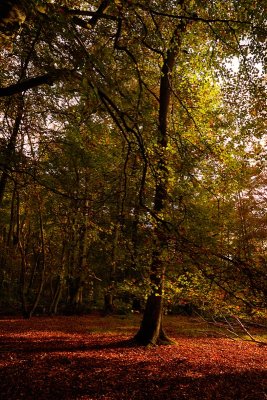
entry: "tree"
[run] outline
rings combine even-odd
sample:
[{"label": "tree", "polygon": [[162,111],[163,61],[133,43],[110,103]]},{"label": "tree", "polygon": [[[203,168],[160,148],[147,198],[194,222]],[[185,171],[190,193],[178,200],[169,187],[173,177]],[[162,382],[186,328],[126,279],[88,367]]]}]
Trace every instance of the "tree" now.
[{"label": "tree", "polygon": [[[12,56],[1,76],[0,96],[6,110],[9,101],[22,93],[24,104],[23,120],[34,122],[39,132],[24,172],[35,182],[70,200],[67,228],[78,223],[80,231],[70,238],[73,248],[71,261],[80,271],[75,278],[88,274],[85,259],[89,259],[90,247],[87,209],[95,210],[99,201],[103,211],[102,216],[95,214],[96,227],[106,220],[112,223],[114,236],[109,287],[111,295],[113,288],[113,279],[118,262],[117,251],[118,243],[126,243],[133,260],[125,265],[136,265],[137,239],[125,232],[127,227],[135,225],[135,235],[142,237],[141,226],[145,227],[149,249],[145,257],[150,283],[150,288],[144,315],[136,340],[144,344],[167,341],[162,325],[165,271],[171,263],[168,256],[174,247],[184,260],[190,258],[197,264],[197,258],[210,265],[216,265],[221,274],[224,269],[226,278],[230,276],[230,268],[225,265],[244,266],[243,258],[234,261],[228,233],[219,232],[224,225],[228,207],[221,206],[225,198],[224,187],[230,188],[229,209],[237,189],[223,174],[223,168],[233,169],[236,147],[243,150],[239,157],[246,157],[245,147],[259,136],[264,123],[263,101],[266,89],[262,80],[265,66],[266,48],[262,38],[266,30],[264,19],[264,5],[254,1],[230,2],[217,1],[207,4],[197,1],[162,2],[152,1],[111,2],[104,0],[91,3],[62,1],[60,5],[43,2],[14,2],[12,6],[7,2],[9,14],[21,21],[20,14],[13,8],[22,10],[24,23],[18,32],[19,21],[5,37],[5,41],[14,42]],[[8,180],[18,172],[18,164],[11,165],[5,161],[2,168],[2,198]],[[4,153],[8,156],[17,131],[17,119],[12,115],[13,133],[9,134]],[[103,156],[103,149],[100,144],[101,136],[113,143],[106,161]],[[99,190],[93,180],[107,181],[107,188]],[[52,145],[52,138],[55,131],[60,144],[58,148]],[[238,73],[234,73],[232,66],[234,60],[239,64]],[[8,17],[1,20],[2,31],[9,21]],[[74,160],[67,148],[69,144],[74,153]],[[238,180],[238,174],[232,174],[230,179]],[[216,221],[212,220],[217,206]],[[118,195],[114,203],[113,190]],[[74,210],[79,203],[77,216]],[[27,154],[27,144],[22,151]],[[23,123],[30,132],[29,124]],[[203,269],[208,280],[210,275]],[[23,67],[19,68],[20,59]]]}]

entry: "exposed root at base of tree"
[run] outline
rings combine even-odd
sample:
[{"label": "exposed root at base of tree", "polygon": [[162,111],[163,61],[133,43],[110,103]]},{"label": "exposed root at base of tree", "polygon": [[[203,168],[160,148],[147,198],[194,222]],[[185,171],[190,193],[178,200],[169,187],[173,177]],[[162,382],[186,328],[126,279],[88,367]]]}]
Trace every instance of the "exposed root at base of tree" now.
[{"label": "exposed root at base of tree", "polygon": [[138,345],[150,347],[154,346],[163,345],[177,345],[176,341],[167,336],[163,329],[158,335],[156,335],[150,337],[147,335],[141,330],[139,330],[137,334],[133,337],[134,342]]}]

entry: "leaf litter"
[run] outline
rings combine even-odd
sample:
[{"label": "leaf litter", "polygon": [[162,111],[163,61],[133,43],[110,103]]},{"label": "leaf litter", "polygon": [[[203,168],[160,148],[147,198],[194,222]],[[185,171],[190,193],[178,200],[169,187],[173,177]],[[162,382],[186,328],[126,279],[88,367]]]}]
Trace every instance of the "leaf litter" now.
[{"label": "leaf litter", "polygon": [[207,337],[203,334],[196,337],[179,333],[179,328],[186,321],[179,317],[171,322],[171,336],[176,340],[177,345],[148,348],[134,346],[130,340],[137,329],[139,322],[138,317],[126,318],[110,317],[90,316],[70,317],[37,317],[27,320],[16,318],[0,319],[0,397],[11,400],[22,399],[107,400],[201,399],[212,400],[267,400],[267,347],[243,341],[236,341],[221,337]]}]

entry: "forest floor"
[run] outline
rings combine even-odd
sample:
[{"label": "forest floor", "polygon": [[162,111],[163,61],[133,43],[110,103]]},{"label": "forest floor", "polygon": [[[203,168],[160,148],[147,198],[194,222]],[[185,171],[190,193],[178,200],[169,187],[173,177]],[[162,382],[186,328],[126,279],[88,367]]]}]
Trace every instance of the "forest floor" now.
[{"label": "forest floor", "polygon": [[[217,400],[267,400],[267,346],[240,340],[233,340],[224,336],[224,332],[196,318],[182,317],[165,317],[166,330],[178,345],[145,348],[133,346],[129,340],[137,330],[140,320],[139,315],[110,317],[91,315],[76,317],[35,317],[29,320],[23,320],[19,318],[0,318],[0,399],[25,399],[94,400],[98,399],[113,400],[137,400],[178,399],[192,400],[196,399]],[[253,331],[258,340],[267,340],[267,331]]]}]

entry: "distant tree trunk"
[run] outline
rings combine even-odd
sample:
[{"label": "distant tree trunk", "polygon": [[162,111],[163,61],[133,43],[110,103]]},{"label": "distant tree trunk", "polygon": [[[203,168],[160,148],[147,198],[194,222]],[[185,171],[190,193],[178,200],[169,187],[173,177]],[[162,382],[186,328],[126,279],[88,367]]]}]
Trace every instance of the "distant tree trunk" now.
[{"label": "distant tree trunk", "polygon": [[84,282],[81,278],[80,276],[79,276],[75,278],[71,277],[68,280],[68,284],[69,294],[67,308],[66,310],[67,314],[77,314],[81,313],[82,309],[83,296]]},{"label": "distant tree trunk", "polygon": [[22,315],[25,319],[30,317],[27,305],[26,294],[26,275],[27,265],[25,253],[22,245],[19,239],[18,247],[19,245],[19,249],[21,256],[21,266],[20,285],[20,291],[21,305],[21,309]]},{"label": "distant tree trunk", "polygon": [[15,216],[16,208],[15,210],[16,202],[17,187],[16,182],[13,189],[10,211],[10,216],[9,225],[6,243],[7,246],[10,246],[11,242],[11,237],[13,240],[13,244],[16,244],[17,237],[14,237],[14,230]]},{"label": "distant tree trunk", "polygon": [[164,249],[167,247],[167,236],[165,230],[164,222],[161,216],[164,211],[167,199],[168,173],[166,154],[168,142],[168,116],[171,93],[171,76],[177,55],[179,51],[181,43],[181,35],[185,29],[185,25],[182,21],[175,30],[161,70],[160,87],[159,112],[158,149],[159,154],[156,169],[156,186],[155,190],[153,214],[156,220],[154,252],[153,250],[150,271],[150,293],[147,300],[142,322],[139,331],[135,336],[135,340],[142,345],[172,343],[172,341],[165,335],[162,324],[163,308],[163,294],[165,274],[165,266],[162,257]]},{"label": "distant tree trunk", "polygon": [[115,281],[116,277],[117,257],[118,246],[119,234],[119,223],[116,223],[113,234],[113,239],[114,237],[113,243],[111,259],[111,266],[109,279],[109,283],[104,295],[104,313],[106,314],[110,314],[114,313],[115,309],[114,304],[114,299]]},{"label": "distant tree trunk", "polygon": [[25,319],[30,317],[28,309],[26,291],[27,293],[26,282],[26,275],[28,267],[27,262],[25,251],[25,247],[22,240],[22,233],[21,235],[23,223],[21,225],[20,216],[20,199],[19,194],[20,193],[16,192],[16,223],[18,235],[17,240],[18,248],[20,253],[21,259],[20,283],[20,291],[21,309],[22,315]]},{"label": "distant tree trunk", "polygon": [[58,306],[61,297],[62,291],[62,280],[61,276],[58,276],[57,279],[56,286],[51,303],[49,309],[49,313],[50,315],[54,315],[57,314]]},{"label": "distant tree trunk", "polygon": [[115,310],[114,305],[114,297],[111,288],[108,288],[108,292],[104,294],[104,313],[107,314],[112,314],[114,311]]},{"label": "distant tree trunk", "polygon": [[[116,288],[116,275],[118,259],[119,243],[121,223],[123,219],[123,210],[124,196],[123,192],[125,189],[124,185],[127,185],[124,181],[124,175],[122,172],[119,182],[118,195],[117,199],[115,212],[118,219],[114,225],[113,234],[113,239],[111,255],[110,266],[110,270],[107,282],[107,286],[104,295],[104,314],[110,314],[114,313],[115,309],[114,300],[114,296]],[[124,147],[122,150],[122,157],[124,154]]]},{"label": "distant tree trunk", "polygon": [[66,260],[66,240],[63,240],[62,246],[61,263],[61,270],[57,278],[56,287],[54,292],[52,296],[52,300],[49,309],[49,314],[56,315],[58,310],[58,305],[61,298],[65,280]]},{"label": "distant tree trunk", "polygon": [[[22,314],[24,318],[30,318],[34,313],[36,309],[39,304],[45,281],[45,271],[46,267],[45,254],[45,243],[43,221],[42,212],[39,206],[39,224],[41,243],[41,252],[37,256],[34,266],[32,266],[32,272],[31,276],[27,278],[31,268],[30,264],[27,259],[27,244],[28,240],[27,235],[23,239],[23,223],[20,219],[20,202],[19,193],[17,192],[17,243],[21,258],[20,290],[21,306]],[[29,292],[33,289],[34,281],[34,276],[37,270],[39,274],[39,278],[38,287],[35,292],[34,300],[29,301]]]},{"label": "distant tree trunk", "polygon": [[36,294],[35,299],[30,311],[29,312],[29,317],[31,317],[34,313],[40,301],[41,296],[43,289],[45,281],[45,271],[46,267],[45,252],[45,247],[43,221],[41,207],[39,209],[39,220],[40,226],[41,246],[41,273],[39,286]]},{"label": "distant tree trunk", "polygon": [[[73,231],[70,239],[71,247],[69,256],[67,256],[69,267],[67,283],[68,295],[66,307],[66,314],[80,314],[83,310],[83,296],[84,288],[88,274],[88,256],[89,242],[88,238],[89,216],[89,203],[86,199],[82,205],[83,207],[78,209],[77,215],[73,215]],[[87,191],[83,194],[87,197]]]}]

